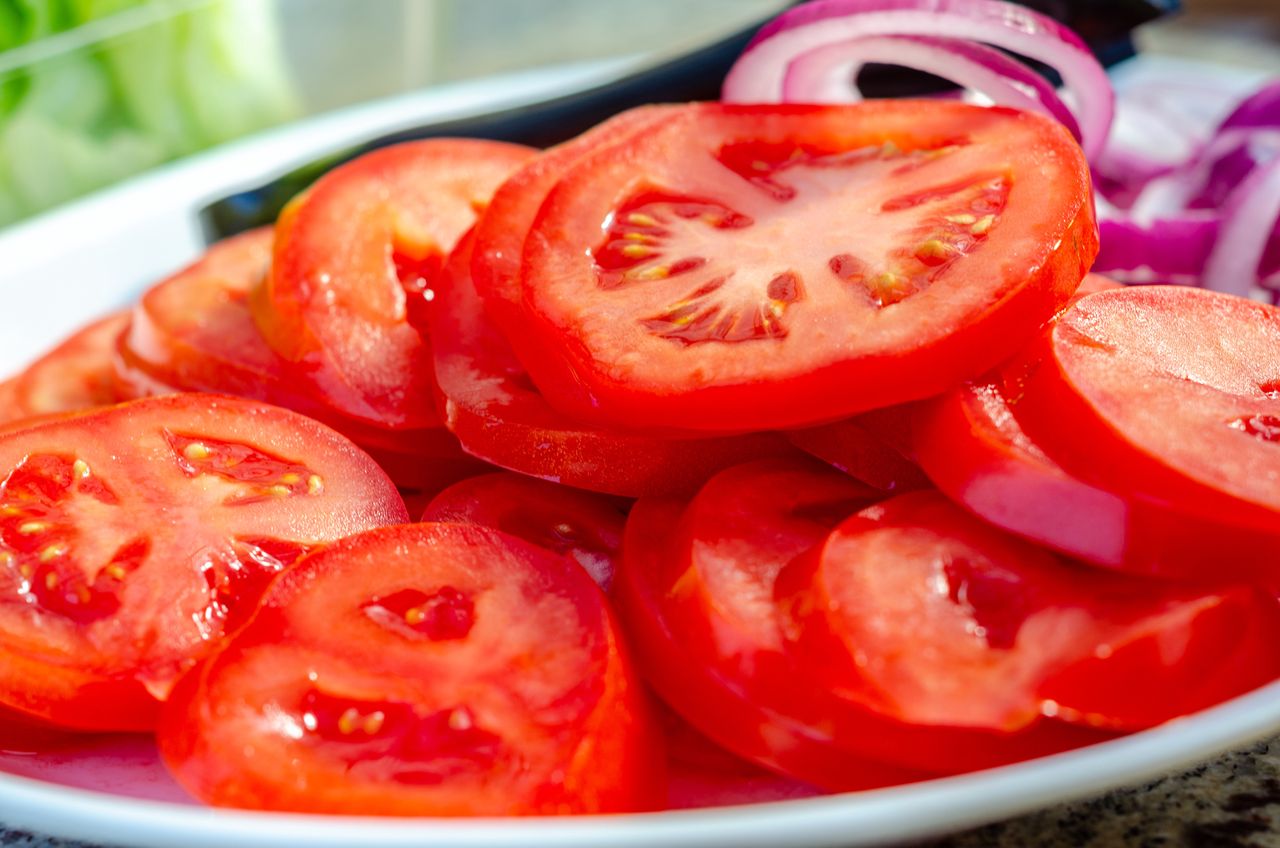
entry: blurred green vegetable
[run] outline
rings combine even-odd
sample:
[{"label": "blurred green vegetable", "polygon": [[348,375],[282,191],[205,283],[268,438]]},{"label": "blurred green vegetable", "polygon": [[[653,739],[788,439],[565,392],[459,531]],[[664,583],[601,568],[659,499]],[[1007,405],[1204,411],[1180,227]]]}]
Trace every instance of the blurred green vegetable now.
[{"label": "blurred green vegetable", "polygon": [[0,226],[4,225],[170,159],[295,117],[299,111],[279,46],[272,5],[261,0],[0,0]]}]

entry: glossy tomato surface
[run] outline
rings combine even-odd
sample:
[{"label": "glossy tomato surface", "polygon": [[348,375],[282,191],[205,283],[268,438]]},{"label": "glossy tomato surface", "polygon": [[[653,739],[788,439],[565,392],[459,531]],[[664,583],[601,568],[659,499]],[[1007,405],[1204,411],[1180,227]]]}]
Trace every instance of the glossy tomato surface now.
[{"label": "glossy tomato surface", "polygon": [[[525,243],[523,278],[526,328],[542,352],[524,363],[553,405],[572,413],[620,424],[729,430],[804,426],[936,393],[999,362],[1026,341],[1071,296],[1098,249],[1087,164],[1063,127],[1036,115],[948,102],[880,101],[846,106],[759,106],[691,105],[623,144],[591,152],[565,172],[543,205]],[[565,362],[574,379],[562,379]]]},{"label": "glossy tomato surface", "polygon": [[511,473],[502,472],[477,476],[457,483],[437,495],[426,507],[421,516],[422,521],[469,523],[496,529],[567,557],[581,566],[606,591],[612,582],[621,548],[626,514],[624,503],[617,499]]},{"label": "glossy tomato surface", "polygon": [[294,202],[278,222],[272,268],[254,300],[255,319],[273,349],[298,366],[297,371],[335,404],[383,426],[406,429],[429,427],[438,422],[433,404],[430,349],[410,319],[410,313],[428,308],[437,275],[451,249],[473,224],[497,187],[535,151],[519,146],[471,139],[429,139],[375,150],[328,173]]},{"label": "glossy tomato surface", "polygon": [[[1228,525],[1280,533],[1280,308],[1210,291],[1172,286],[1137,286],[1092,294],[1065,311],[1023,357],[1028,363],[1010,390],[1019,419],[1034,438],[1070,471],[1119,491],[1143,493]],[[1280,555],[1280,543],[1258,552],[1274,562]]]},{"label": "glossy tomato surface", "polygon": [[580,568],[566,559],[503,533],[471,525],[429,523],[389,528],[353,536],[305,559],[272,585],[257,616],[220,652],[185,678],[166,709],[159,735],[162,754],[179,781],[199,798],[218,805],[315,812],[393,815],[525,815],[627,811],[660,805],[665,794],[662,743],[623,651],[604,596]]},{"label": "glossy tomato surface", "polygon": [[1280,564],[1263,553],[1277,546],[1276,533],[1229,526],[1193,511],[1175,509],[1164,499],[1109,490],[1071,475],[1025,433],[1006,397],[1003,381],[995,374],[985,379],[962,385],[921,407],[914,427],[915,455],[932,481],[953,500],[994,525],[1065,554],[1103,566],[1133,572],[1184,579],[1216,580],[1234,576],[1241,580],[1274,581],[1280,577]]},{"label": "glossy tomato surface", "polygon": [[601,492],[629,496],[692,492],[715,471],[753,458],[786,452],[790,450],[779,435],[762,433],[730,437],[700,438],[670,433],[655,434],[633,429],[587,425],[553,409],[534,385],[509,344],[490,319],[472,281],[472,239],[467,236],[449,260],[432,305],[431,331],[435,370],[445,424],[469,454],[502,467],[544,479]]},{"label": "glossy tomato surface", "polygon": [[353,409],[341,408],[296,378],[287,362],[268,346],[255,324],[248,304],[251,287],[262,280],[270,264],[273,235],[271,229],[259,229],[214,244],[198,261],[149,289],[134,308],[128,330],[120,337],[116,355],[119,385],[129,396],[140,397],[184,391],[204,391],[248,397],[293,409],[332,426],[373,454],[398,484],[434,493],[458,479],[483,470],[483,466],[463,454],[455,439],[440,427],[393,430],[356,418]]},{"label": "glossy tomato surface", "polygon": [[1280,608],[1273,595],[1245,586],[1207,587],[1139,578],[1073,564],[979,522],[936,492],[903,494],[841,523],[822,546],[795,560],[779,578],[778,595],[784,629],[805,669],[843,697],[912,724],[1015,730],[1049,715],[1083,725],[1132,729],[1160,723],[1256,687],[1280,675],[1280,660],[1271,646],[1280,631]]},{"label": "glossy tomato surface", "polygon": [[107,730],[149,729],[175,678],[217,645],[222,635],[248,616],[267,581],[306,551],[360,530],[404,520],[403,505],[388,479],[369,458],[333,431],[292,412],[231,398],[203,395],[178,395],[129,403],[58,419],[0,437],[0,575],[5,587],[0,610],[0,703],[68,727]]}]

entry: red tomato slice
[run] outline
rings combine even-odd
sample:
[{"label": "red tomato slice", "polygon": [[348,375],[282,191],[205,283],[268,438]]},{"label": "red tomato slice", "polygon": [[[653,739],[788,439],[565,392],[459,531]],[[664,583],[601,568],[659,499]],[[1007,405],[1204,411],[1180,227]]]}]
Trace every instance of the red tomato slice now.
[{"label": "red tomato slice", "polygon": [[[525,242],[523,279],[529,372],[553,405],[572,414],[632,426],[663,426],[727,431],[805,426],[937,393],[1009,356],[1071,296],[1098,249],[1087,166],[1077,146],[1060,125],[1039,116],[949,102],[877,101],[848,106],[690,106],[619,146],[597,150],[569,168],[545,202]],[[566,362],[575,379],[560,380]]]},{"label": "red tomato slice", "polygon": [[1134,492],[1163,500],[1178,510],[1277,535],[1277,542],[1269,546],[1273,562],[1280,556],[1280,309],[1241,298],[1185,287],[1140,286],[1091,294],[1063,313],[1028,352],[1019,394],[1011,394],[1017,414],[1030,435],[1070,472],[1120,492]]},{"label": "red tomato slice", "polygon": [[790,431],[787,435],[792,444],[841,471],[869,485],[886,492],[898,492],[930,487],[929,480],[915,463],[874,433],[860,416],[816,427]]},{"label": "red tomato slice", "polygon": [[475,524],[496,529],[567,557],[581,565],[597,584],[607,590],[612,582],[617,559],[620,555],[626,511],[616,499],[510,473],[495,473],[475,477],[456,483],[435,497],[422,514],[421,520]]},{"label": "red tomato slice", "polygon": [[297,364],[322,395],[341,407],[358,409],[386,427],[414,429],[438,424],[433,398],[430,349],[410,321],[410,312],[425,309],[444,261],[457,242],[472,225],[497,187],[535,151],[521,146],[469,139],[431,139],[379,149],[342,166],[321,178],[279,222],[273,265],[254,303],[255,318],[272,348]]},{"label": "red tomato slice", "polygon": [[1280,657],[1273,648],[1280,635],[1280,606],[1272,596],[1248,587],[1210,588],[1164,582],[1079,567],[977,521],[935,492],[917,492],[895,498],[847,520],[820,547],[795,560],[779,579],[778,596],[784,628],[806,670],[843,697],[910,723],[1010,730],[1051,714],[1081,724],[1129,729],[1148,727],[1247,691],[1280,675]]},{"label": "red tomato slice", "polygon": [[214,244],[200,260],[147,291],[134,309],[132,322],[117,348],[117,371],[126,391],[135,397],[190,391],[223,393],[256,399],[293,409],[334,427],[373,454],[398,484],[434,493],[457,480],[484,470],[485,466],[465,456],[454,438],[440,427],[394,431],[357,419],[307,391],[290,372],[288,364],[266,344],[253,321],[248,302],[251,287],[263,277],[270,263],[272,230],[260,229]]},{"label": "red tomato slice", "polygon": [[231,398],[201,395],[177,395],[129,403],[52,421],[0,437],[0,576],[8,590],[0,607],[0,703],[72,728],[129,730],[149,728],[175,677],[212,649],[224,633],[250,612],[266,581],[306,550],[360,530],[404,520],[403,505],[391,484],[372,461],[335,432],[292,412]]},{"label": "red tomato slice", "polygon": [[992,524],[1066,554],[1100,565],[1132,572],[1184,579],[1235,579],[1275,583],[1280,574],[1276,560],[1258,554],[1280,543],[1277,533],[1228,527],[1195,513],[1172,510],[1166,502],[1132,494],[1122,495],[1086,482],[1068,473],[1042,450],[1022,429],[1004,394],[999,378],[964,384],[921,408],[914,430],[917,459],[934,483],[953,500]]},{"label": "red tomato slice", "polygon": [[484,310],[521,359],[533,353],[523,349],[526,323],[520,279],[523,243],[544,199],[567,168],[595,149],[615,145],[653,126],[679,109],[672,106],[644,106],[618,115],[567,142],[550,149],[531,159],[503,183],[475,227],[475,246],[471,269],[475,288],[484,302]]},{"label": "red tomato slice", "polygon": [[25,417],[17,403],[15,392],[16,377],[0,382],[0,423],[6,423],[20,420]]},{"label": "red tomato slice", "polygon": [[[741,684],[690,658],[683,633],[673,628],[666,611],[674,566],[680,562],[670,538],[679,524],[683,505],[680,501],[656,498],[639,500],[629,515],[614,595],[645,678],[666,703],[711,739],[742,757],[780,773],[836,791],[850,791],[911,782],[926,777],[922,773],[861,759],[833,745],[830,732],[779,713],[745,692]],[[787,679],[787,689],[802,689],[821,701],[822,691],[805,686],[800,679]]]},{"label": "red tomato slice", "polygon": [[663,798],[662,747],[637,680],[624,656],[604,596],[581,569],[561,557],[487,527],[419,523],[359,534],[306,558],[270,587],[258,614],[213,658],[184,679],[165,711],[159,733],[161,752],[179,782],[200,799],[222,806],[373,815],[527,815],[624,811],[654,807]]},{"label": "red tomato slice", "polygon": [[537,477],[587,489],[626,496],[691,492],[717,470],[749,459],[790,451],[777,434],[753,434],[724,438],[690,438],[668,433],[660,435],[619,428],[604,428],[583,424],[552,409],[534,386],[509,345],[488,318],[471,278],[471,237],[465,238],[447,265],[433,305],[431,331],[436,380],[442,394],[445,422],[469,454],[497,465]]},{"label": "red tomato slice", "polygon": [[128,324],[129,314],[124,312],[114,314],[89,324],[32,363],[13,380],[6,400],[0,402],[0,408],[7,407],[12,412],[4,416],[6,421],[74,411],[112,404],[118,400],[113,374],[112,353],[116,339]]}]

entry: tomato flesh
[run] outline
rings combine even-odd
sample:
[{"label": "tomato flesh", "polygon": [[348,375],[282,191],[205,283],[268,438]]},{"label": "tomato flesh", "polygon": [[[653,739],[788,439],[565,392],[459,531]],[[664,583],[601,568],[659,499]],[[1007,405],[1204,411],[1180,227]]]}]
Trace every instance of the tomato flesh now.
[{"label": "tomato flesh", "polygon": [[127,325],[130,316],[125,312],[107,316],[88,325],[33,363],[14,380],[13,399],[23,418],[74,411],[112,404],[118,400],[111,357],[116,339]]},{"label": "tomato flesh", "polygon": [[788,451],[785,442],[775,434],[762,433],[720,438],[697,438],[583,424],[554,410],[535,387],[509,345],[488,318],[471,277],[471,240],[467,237],[451,257],[433,305],[432,332],[436,381],[442,394],[445,423],[469,454],[508,469],[572,486],[619,495],[634,496],[691,492],[715,471],[748,459]]},{"label": "tomato flesh", "polygon": [[874,433],[865,422],[856,417],[816,427],[790,431],[787,435],[792,444],[841,471],[884,492],[899,492],[929,487],[929,482],[918,466]]},{"label": "tomato flesh", "polygon": [[478,140],[430,139],[376,150],[326,174],[280,219],[271,270],[254,300],[255,319],[272,348],[299,367],[294,369],[340,405],[364,410],[385,426],[409,429],[436,426],[429,345],[410,322],[410,312],[427,310],[439,269],[461,236],[471,227],[497,187],[534,152],[526,147]]},{"label": "tomato flesh", "polygon": [[1195,512],[1175,510],[1162,500],[1133,494],[1122,494],[1084,481],[1066,471],[1026,434],[1007,398],[1001,378],[995,375],[963,385],[921,407],[914,428],[915,454],[930,479],[953,500],[992,524],[1057,551],[1108,568],[1180,579],[1236,579],[1266,583],[1277,580],[1277,563],[1258,553],[1277,546],[1276,534],[1242,528],[1228,528]]},{"label": "tomato flesh", "polygon": [[495,473],[471,478],[455,484],[439,494],[425,508],[420,520],[475,524],[496,529],[567,557],[581,566],[605,591],[610,587],[621,550],[625,513],[615,499],[510,473]]},{"label": "tomato flesh", "polygon": [[1097,251],[1087,168],[1077,147],[1058,125],[1029,114],[938,102],[882,101],[851,106],[762,106],[690,105],[620,146],[595,150],[567,170],[545,201],[524,245],[523,288],[527,341],[529,372],[554,406],[576,415],[623,424],[729,431],[804,426],[936,393],[1009,355],[1069,298]]},{"label": "tomato flesh", "polygon": [[1180,510],[1220,520],[1226,526],[1280,533],[1280,334],[1280,309],[1219,293],[1181,287],[1140,286],[1091,294],[1063,313],[1026,354],[1020,381],[1013,390],[1015,409],[1030,434],[1068,470],[1121,492],[1134,492],[1162,500]]},{"label": "tomato flesh", "polygon": [[157,707],[177,677],[248,616],[266,583],[304,552],[357,530],[403,520],[403,506],[388,480],[370,460],[334,432],[290,412],[229,398],[179,395],[130,403],[52,421],[0,436],[0,656],[0,703],[58,724],[81,729],[136,730],[152,727]]},{"label": "tomato flesh", "polygon": [[471,525],[431,523],[387,528],[350,537],[302,560],[269,588],[261,610],[216,656],[185,678],[165,710],[159,736],[162,755],[180,783],[199,798],[217,805],[314,812],[377,815],[530,815],[624,811],[654,807],[663,797],[662,747],[638,685],[622,652],[604,597],[581,569],[559,556],[499,532]]},{"label": "tomato flesh", "polygon": [[[680,561],[669,538],[680,519],[684,504],[677,500],[655,498],[638,500],[628,519],[622,560],[613,592],[644,677],[662,699],[694,727],[735,754],[776,772],[835,791],[850,791],[912,782],[924,778],[924,773],[862,759],[834,746],[828,730],[782,714],[744,689],[738,681],[690,657],[686,641],[667,613],[673,566]],[[799,687],[821,699],[821,690]],[[797,687],[801,681],[788,679],[787,687]]]},{"label": "tomato flesh", "polygon": [[779,580],[778,599],[786,631],[807,671],[845,698],[914,724],[1014,730],[1050,714],[1074,723],[1123,729],[1149,727],[1268,682],[1280,671],[1280,661],[1268,644],[1280,626],[1280,604],[1259,589],[1171,584],[1076,566],[974,520],[936,492],[901,495],[847,520],[819,547],[794,562]]},{"label": "tomato flesh", "polygon": [[458,480],[486,467],[464,455],[454,438],[441,428],[391,430],[356,415],[357,410],[336,408],[330,399],[311,393],[291,374],[287,363],[267,345],[254,323],[249,304],[250,288],[262,279],[271,261],[272,230],[260,229],[214,244],[200,260],[147,291],[134,309],[130,328],[121,336],[116,353],[119,382],[131,396],[139,397],[183,391],[202,391],[238,395],[288,407],[334,427],[370,452],[399,484],[433,493]]}]

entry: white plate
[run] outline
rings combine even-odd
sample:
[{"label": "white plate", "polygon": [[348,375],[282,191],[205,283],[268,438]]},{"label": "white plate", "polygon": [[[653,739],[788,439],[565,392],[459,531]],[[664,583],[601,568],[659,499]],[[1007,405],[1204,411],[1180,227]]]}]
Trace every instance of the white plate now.
[{"label": "white plate", "polygon": [[[0,752],[0,823],[72,839],[140,846],[280,847],[507,846],[559,848],[613,846],[864,846],[919,839],[969,827],[1160,775],[1280,730],[1280,682],[1226,704],[1147,732],[1090,748],[985,772],[877,791],[737,807],[640,815],[528,820],[390,820],[320,817],[213,810],[189,803],[164,772],[150,743],[134,738],[103,739],[38,754]],[[0,374],[13,371],[56,339],[96,315],[129,302],[145,283],[191,259],[203,246],[194,210],[238,187],[256,183],[333,148],[432,119],[446,119],[514,105],[616,77],[639,63],[630,59],[453,86],[350,110],[263,135],[174,165],[0,234]]]}]

